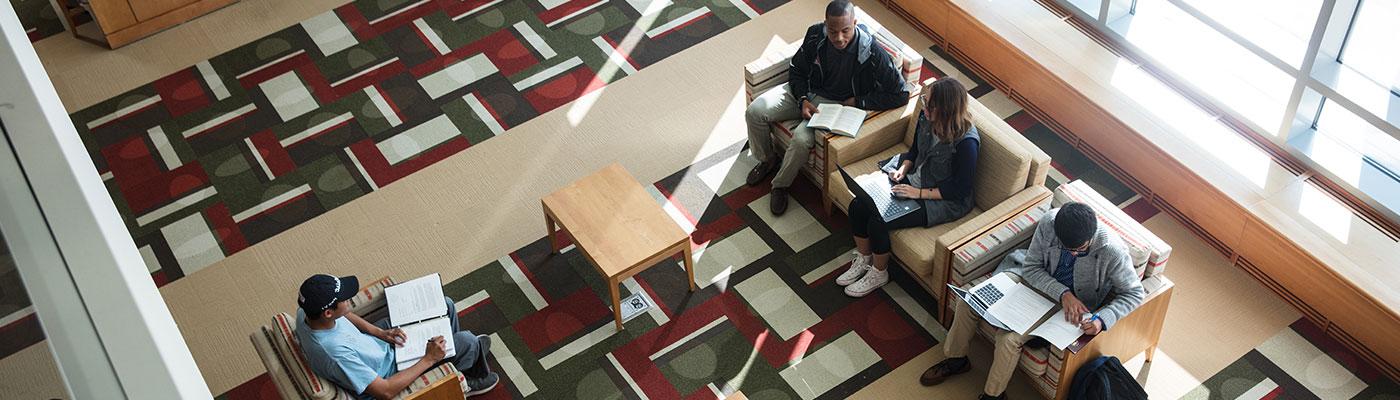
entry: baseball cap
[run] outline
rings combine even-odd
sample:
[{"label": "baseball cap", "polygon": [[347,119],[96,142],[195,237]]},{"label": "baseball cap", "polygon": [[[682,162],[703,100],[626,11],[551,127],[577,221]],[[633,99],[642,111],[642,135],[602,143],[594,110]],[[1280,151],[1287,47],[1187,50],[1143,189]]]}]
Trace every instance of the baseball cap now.
[{"label": "baseball cap", "polygon": [[324,274],[317,274],[306,279],[300,287],[298,299],[299,306],[309,315],[317,315],[335,305],[337,302],[347,300],[356,295],[359,289],[358,279],[354,276],[337,277]]}]

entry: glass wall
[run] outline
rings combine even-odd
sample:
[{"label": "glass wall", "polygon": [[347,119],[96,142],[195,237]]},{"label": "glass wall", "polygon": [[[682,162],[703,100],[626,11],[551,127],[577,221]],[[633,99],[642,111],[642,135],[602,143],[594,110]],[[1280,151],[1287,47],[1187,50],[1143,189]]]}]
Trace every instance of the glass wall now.
[{"label": "glass wall", "polygon": [[1188,90],[1209,100],[1226,116],[1268,139],[1394,221],[1400,222],[1400,46],[1400,0],[1051,0],[1116,41]]}]

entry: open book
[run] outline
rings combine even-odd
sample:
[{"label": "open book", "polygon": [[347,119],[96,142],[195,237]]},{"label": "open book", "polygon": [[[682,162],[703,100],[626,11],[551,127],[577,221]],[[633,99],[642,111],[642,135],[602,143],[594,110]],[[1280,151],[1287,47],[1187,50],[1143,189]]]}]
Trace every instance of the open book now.
[{"label": "open book", "polygon": [[400,371],[411,366],[426,355],[426,344],[432,337],[443,336],[447,345],[446,356],[451,357],[455,355],[455,349],[451,322],[444,299],[440,274],[431,274],[412,280],[387,287],[385,293],[391,326],[402,329],[407,337],[403,345],[395,347],[395,361]]},{"label": "open book", "polygon": [[950,284],[948,286],[955,296],[966,302],[973,311],[995,327],[1023,334],[1042,337],[1057,348],[1064,349],[1074,343],[1083,334],[1078,325],[1065,320],[1063,309],[1030,287],[1015,281],[1003,274],[998,274],[967,291]]},{"label": "open book", "polygon": [[867,115],[866,111],[855,107],[845,106],[838,104],[822,104],[817,106],[817,113],[813,115],[808,123],[808,127],[827,130],[833,133],[854,138],[857,134]]}]

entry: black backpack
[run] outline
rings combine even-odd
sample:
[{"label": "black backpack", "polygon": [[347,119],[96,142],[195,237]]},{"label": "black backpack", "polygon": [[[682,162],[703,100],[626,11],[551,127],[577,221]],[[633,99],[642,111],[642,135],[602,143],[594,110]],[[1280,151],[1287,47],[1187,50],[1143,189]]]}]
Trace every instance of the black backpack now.
[{"label": "black backpack", "polygon": [[1102,356],[1082,366],[1075,374],[1070,387],[1069,399],[1082,400],[1144,400],[1148,399],[1147,394],[1135,379],[1122,365],[1116,357]]}]

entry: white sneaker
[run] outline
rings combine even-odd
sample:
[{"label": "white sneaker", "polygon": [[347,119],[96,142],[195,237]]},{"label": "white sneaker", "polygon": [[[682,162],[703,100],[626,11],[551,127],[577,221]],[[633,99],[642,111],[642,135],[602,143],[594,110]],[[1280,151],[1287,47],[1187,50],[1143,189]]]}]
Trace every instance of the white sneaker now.
[{"label": "white sneaker", "polygon": [[846,286],[855,282],[863,276],[867,270],[872,269],[870,256],[864,256],[857,253],[848,269],[836,279],[836,283],[841,286]]},{"label": "white sneaker", "polygon": [[889,272],[876,269],[871,267],[867,273],[857,281],[845,287],[844,291],[846,295],[857,298],[862,297],[883,286],[889,281]]}]

